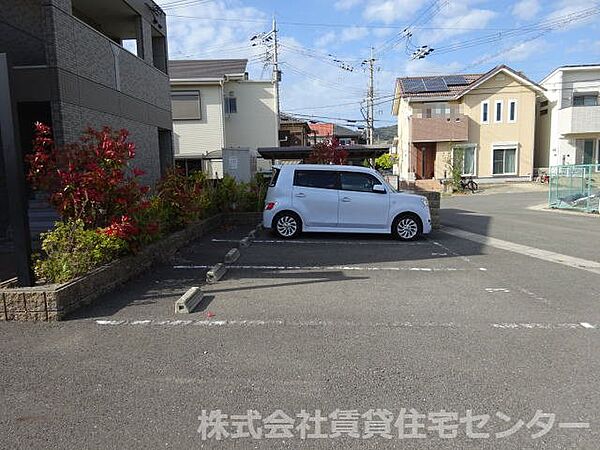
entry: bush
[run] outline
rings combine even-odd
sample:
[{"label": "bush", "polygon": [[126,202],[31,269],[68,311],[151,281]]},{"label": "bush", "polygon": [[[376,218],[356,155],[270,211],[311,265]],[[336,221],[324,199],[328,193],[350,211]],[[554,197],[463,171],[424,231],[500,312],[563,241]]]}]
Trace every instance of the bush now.
[{"label": "bush", "polygon": [[70,220],[66,222],[58,222],[53,230],[42,234],[42,250],[45,255],[44,259],[38,258],[35,264],[35,272],[37,277],[52,283],[62,283],[87,273],[93,269],[109,262],[126,252],[128,247],[127,242],[123,239],[93,230],[86,230],[83,220]]},{"label": "bush", "polygon": [[390,154],[388,153],[382,155],[375,160],[375,167],[380,170],[392,170],[395,162],[395,158]]},{"label": "bush", "polygon": [[171,231],[182,228],[189,224],[199,220],[202,216],[203,211],[202,202],[202,193],[204,189],[205,177],[201,174],[196,173],[186,177],[182,170],[173,167],[161,180],[157,186],[156,198],[155,205],[158,209],[158,216],[162,231]]}]

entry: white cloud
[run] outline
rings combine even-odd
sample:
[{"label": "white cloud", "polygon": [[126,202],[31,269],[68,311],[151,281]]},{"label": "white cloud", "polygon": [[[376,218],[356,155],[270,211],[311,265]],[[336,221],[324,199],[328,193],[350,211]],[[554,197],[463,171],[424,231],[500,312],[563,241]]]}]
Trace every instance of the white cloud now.
[{"label": "white cloud", "polygon": [[363,0],[337,0],[334,5],[335,9],[344,11],[349,10],[357,6],[363,2]]},{"label": "white cloud", "polygon": [[404,20],[405,21],[421,8],[426,2],[426,0],[370,0],[363,12],[363,16],[366,20],[373,21],[379,21],[388,24],[400,20]]},{"label": "white cloud", "polygon": [[331,47],[337,47],[341,44],[364,39],[369,35],[369,31],[367,28],[355,26],[336,31],[330,31],[319,36],[315,41],[315,45],[320,48]]},{"label": "white cloud", "polygon": [[536,17],[541,9],[541,5],[539,0],[521,0],[514,4],[512,10],[512,14],[516,17],[521,20],[530,20]]},{"label": "white cloud", "polygon": [[337,37],[336,33],[332,31],[330,31],[318,37],[315,41],[315,45],[318,47],[326,47],[330,45],[336,41]]}]

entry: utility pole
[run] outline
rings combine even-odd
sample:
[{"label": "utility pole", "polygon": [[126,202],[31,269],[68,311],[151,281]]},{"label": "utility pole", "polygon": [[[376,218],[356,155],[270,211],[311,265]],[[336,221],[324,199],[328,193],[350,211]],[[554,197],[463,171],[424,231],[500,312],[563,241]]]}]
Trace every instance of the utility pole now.
[{"label": "utility pole", "polygon": [[363,64],[368,64],[369,76],[369,82],[367,94],[367,143],[372,146],[374,142],[374,84],[375,64],[376,60],[374,56],[374,49],[375,48],[371,47],[371,54],[368,60],[363,61]]},{"label": "utility pole", "polygon": [[273,81],[276,87],[276,111],[279,124],[280,116],[280,92],[279,83],[281,80],[281,72],[279,67],[278,50],[278,33],[276,19],[274,14],[273,19],[272,31],[273,39]]}]

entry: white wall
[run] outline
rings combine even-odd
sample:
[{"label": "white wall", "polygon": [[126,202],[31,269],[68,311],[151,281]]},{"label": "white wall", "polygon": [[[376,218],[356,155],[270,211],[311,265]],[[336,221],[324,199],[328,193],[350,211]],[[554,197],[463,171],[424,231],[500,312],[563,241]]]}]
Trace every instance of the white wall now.
[{"label": "white wall", "polygon": [[176,159],[184,156],[203,155],[211,151],[220,150],[224,147],[223,117],[222,110],[222,95],[221,86],[217,84],[215,85],[200,85],[180,87],[171,87],[172,91],[200,91],[201,115],[201,120],[174,120],[174,150]]},{"label": "white wall", "polygon": [[[548,118],[550,135],[547,144],[536,151],[548,152],[550,165],[570,164],[576,164],[575,136],[561,135],[560,109],[572,107],[573,92],[598,92],[600,82],[600,68],[587,68],[583,67],[576,69],[558,70],[542,82],[542,86],[547,90],[545,94],[549,102],[549,111]],[[539,132],[548,132],[542,127]],[[542,137],[538,142],[545,142]],[[600,124],[598,124],[598,132],[600,132]]]},{"label": "white wall", "polygon": [[225,83],[224,92],[226,96],[232,91],[237,100],[237,113],[225,115],[225,146],[230,148],[247,147],[254,149],[261,147],[275,147],[279,145],[278,128],[278,120],[276,112],[276,89],[274,84],[269,81],[234,81]]}]

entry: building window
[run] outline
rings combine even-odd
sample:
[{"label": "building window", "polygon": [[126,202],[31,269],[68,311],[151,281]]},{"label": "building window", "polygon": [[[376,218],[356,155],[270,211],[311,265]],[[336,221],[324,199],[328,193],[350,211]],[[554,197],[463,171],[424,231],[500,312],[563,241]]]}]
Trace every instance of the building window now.
[{"label": "building window", "polygon": [[516,147],[493,147],[493,175],[516,175],[516,167],[517,151]]},{"label": "building window", "polygon": [[237,99],[234,97],[225,97],[224,102],[225,113],[228,114],[232,114],[237,113]]},{"label": "building window", "polygon": [[598,106],[598,93],[593,93],[579,94],[575,93],[573,97],[573,106]]},{"label": "building window", "polygon": [[174,120],[201,120],[200,93],[197,91],[176,91],[171,93],[172,113]]},{"label": "building window", "polygon": [[489,101],[486,101],[482,103],[482,107],[481,122],[484,123],[489,123]]},{"label": "building window", "polygon": [[495,101],[494,120],[497,124],[502,122],[503,108],[503,103],[501,100]]},{"label": "building window", "polygon": [[468,144],[456,146],[452,148],[452,160],[454,161],[458,151],[462,151],[462,176],[476,176],[477,162],[477,146],[474,144]]},{"label": "building window", "polygon": [[591,139],[576,139],[576,164],[598,164],[598,154],[596,146],[596,141]]},{"label": "building window", "polygon": [[510,100],[509,103],[509,115],[508,122],[511,123],[515,123],[517,120],[517,101],[515,100]]}]

